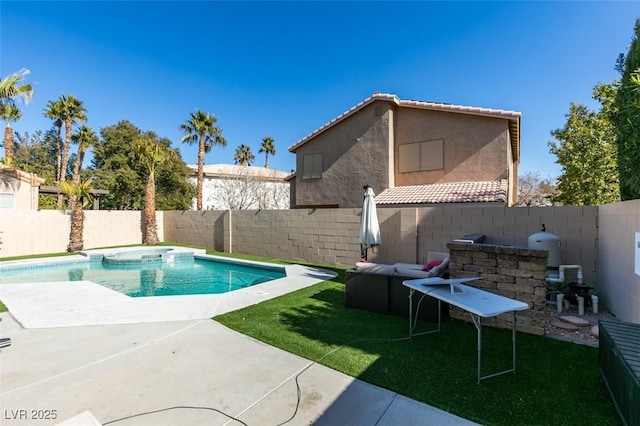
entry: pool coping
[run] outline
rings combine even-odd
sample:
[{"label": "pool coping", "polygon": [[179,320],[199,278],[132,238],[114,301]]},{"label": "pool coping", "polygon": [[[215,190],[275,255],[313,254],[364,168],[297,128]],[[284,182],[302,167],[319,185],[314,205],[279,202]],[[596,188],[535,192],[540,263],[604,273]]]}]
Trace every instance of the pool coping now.
[{"label": "pool coping", "polygon": [[[89,281],[63,281],[51,283],[40,283],[0,284],[0,298],[7,307],[14,318],[25,328],[44,328],[92,325],[124,324],[205,319],[252,305],[334,278],[337,274],[333,271],[300,265],[281,265],[262,262],[199,254],[204,257],[219,258],[226,261],[239,262],[283,268],[288,276],[257,285],[222,294],[174,296],[131,297]],[[51,258],[31,259],[20,261],[10,261],[1,265],[0,270],[9,266],[14,267],[22,262],[29,266],[46,259],[55,262],[73,261],[75,256]],[[75,259],[86,261],[86,254]]]}]

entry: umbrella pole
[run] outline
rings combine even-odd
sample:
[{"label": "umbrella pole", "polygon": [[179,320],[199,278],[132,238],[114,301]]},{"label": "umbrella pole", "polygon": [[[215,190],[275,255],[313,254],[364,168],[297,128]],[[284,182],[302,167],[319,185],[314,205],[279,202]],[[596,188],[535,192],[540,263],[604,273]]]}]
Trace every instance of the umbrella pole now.
[{"label": "umbrella pole", "polygon": [[368,257],[368,250],[366,245],[361,245],[361,259],[362,259],[366,261],[368,260],[367,255]]}]

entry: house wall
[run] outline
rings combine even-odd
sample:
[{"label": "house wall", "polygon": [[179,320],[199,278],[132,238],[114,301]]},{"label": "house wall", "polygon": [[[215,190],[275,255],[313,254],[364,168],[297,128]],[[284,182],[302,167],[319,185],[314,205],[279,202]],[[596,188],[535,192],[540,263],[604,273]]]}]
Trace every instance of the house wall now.
[{"label": "house wall", "polygon": [[[359,208],[362,199],[355,189],[370,184],[377,194],[390,187],[435,183],[496,180],[505,179],[509,180],[509,199],[513,200],[515,184],[509,137],[508,121],[503,119],[414,108],[402,108],[385,101],[376,101],[364,107],[346,119],[331,126],[296,150],[296,184],[292,186],[292,206],[313,207],[329,206],[343,208]],[[444,139],[444,169],[416,172],[399,172],[399,150],[401,145],[434,140]],[[306,154],[323,153],[323,173],[320,179],[303,179],[303,159]]]},{"label": "house wall", "polygon": [[[515,153],[513,151],[511,143],[508,143],[507,146],[508,151],[507,152],[508,169],[509,173],[508,180],[508,206],[513,206],[517,204],[518,198],[518,176],[519,156],[519,152]],[[511,133],[509,129],[507,135],[507,140],[511,140]],[[514,154],[516,155],[518,161],[514,161]]]},{"label": "house wall", "polygon": [[[389,135],[394,113],[388,102],[373,102],[344,121],[336,124],[299,148],[296,152],[296,184],[290,188],[295,188],[295,206],[337,206],[341,208],[360,208],[362,201],[362,187],[367,184],[372,186],[375,191],[379,192],[393,184],[391,166],[393,159],[389,144],[394,139]],[[303,159],[305,154],[323,153],[323,173],[320,179],[303,179]]]},{"label": "house wall", "polygon": [[[14,204],[13,209],[21,210],[34,209],[38,208],[38,185],[33,186],[29,183],[6,174],[0,172],[0,194],[11,194],[14,198]],[[4,212],[8,209],[0,209],[0,212]]]},{"label": "house wall", "polygon": [[600,206],[598,219],[599,225],[598,258],[599,256],[598,281],[607,285],[601,285],[600,297],[615,314],[620,318],[630,322],[640,323],[640,242],[640,208],[640,199]]},{"label": "house wall", "polygon": [[[411,108],[399,108],[396,114],[395,149],[396,154],[395,175],[396,186],[401,186],[453,182],[498,180],[509,178],[509,148],[510,144],[507,120],[463,114]],[[398,173],[398,151],[400,145],[432,140],[444,139],[444,169],[403,173]]]},{"label": "house wall", "polygon": [[[203,209],[222,210],[233,208],[252,209],[264,208],[269,209],[290,209],[290,186],[289,181],[276,181],[260,180],[248,175],[243,177],[203,177]],[[197,177],[190,177],[189,181],[195,186],[197,182]],[[192,208],[196,209],[197,201],[194,197]]]}]

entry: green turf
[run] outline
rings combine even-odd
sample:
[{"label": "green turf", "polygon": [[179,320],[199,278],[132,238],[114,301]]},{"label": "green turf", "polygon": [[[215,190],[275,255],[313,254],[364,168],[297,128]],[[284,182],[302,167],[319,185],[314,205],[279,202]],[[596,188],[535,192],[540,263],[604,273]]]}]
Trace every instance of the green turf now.
[{"label": "green turf", "polygon": [[[598,349],[518,332],[517,373],[491,378],[476,385],[476,329],[472,324],[459,321],[444,320],[441,332],[408,339],[408,319],[345,308],[344,268],[321,266],[339,273],[335,279],[240,310],[213,318],[239,332],[350,375],[484,425],[617,425],[621,423],[599,374]],[[483,375],[511,367],[511,331],[483,327]],[[211,254],[278,263],[300,263],[290,261],[245,255],[229,254],[206,250]],[[423,323],[419,327],[433,328],[433,324]],[[0,311],[7,310],[0,301]]]},{"label": "green turf", "polygon": [[[443,323],[441,332],[408,339],[408,319],[345,308],[344,284],[336,279],[234,312],[215,317],[216,321],[242,333],[350,375],[485,425],[614,425],[621,424],[598,372],[598,349],[543,337],[517,333],[517,374],[508,374],[485,380],[480,384],[476,384],[477,365],[476,330],[473,324],[448,320]],[[511,367],[511,331],[483,327],[483,376]],[[427,322],[421,327],[432,327]]]}]

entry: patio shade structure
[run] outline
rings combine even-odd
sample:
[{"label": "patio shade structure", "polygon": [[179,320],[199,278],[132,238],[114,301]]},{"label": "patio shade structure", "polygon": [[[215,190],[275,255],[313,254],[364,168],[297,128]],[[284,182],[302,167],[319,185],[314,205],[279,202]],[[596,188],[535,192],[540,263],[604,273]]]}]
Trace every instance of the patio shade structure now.
[{"label": "patio shade structure", "polygon": [[375,195],[373,189],[368,185],[364,185],[364,195],[359,238],[361,249],[361,258],[367,261],[368,252],[368,248],[379,245],[382,242],[374,197]]}]

